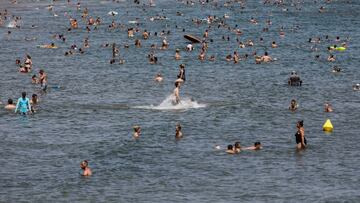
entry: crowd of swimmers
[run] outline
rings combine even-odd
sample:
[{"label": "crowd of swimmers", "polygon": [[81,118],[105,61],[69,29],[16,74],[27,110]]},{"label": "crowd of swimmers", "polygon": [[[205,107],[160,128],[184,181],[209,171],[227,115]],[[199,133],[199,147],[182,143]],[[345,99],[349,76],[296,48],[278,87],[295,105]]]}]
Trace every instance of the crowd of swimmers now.
[{"label": "crowd of swimmers", "polygon": [[[31,95],[31,99],[28,98],[26,92],[22,92],[21,97],[16,100],[18,101],[15,101],[11,98],[8,99],[6,104],[4,108],[7,110],[14,111],[15,113],[19,113],[23,115],[34,113],[37,111],[37,108],[39,104],[39,99],[40,101],[38,94],[34,93]],[[47,73],[42,69],[40,69],[37,76],[35,73],[31,78],[31,83],[35,85],[39,85],[40,87],[40,94],[42,95],[47,92],[48,84],[48,80]],[[27,54],[24,59],[24,63],[22,64],[20,59],[16,59],[15,63],[18,67],[18,71],[23,74],[28,74],[32,72],[33,66],[32,60],[31,56]]]},{"label": "crowd of swimmers", "polygon": [[[208,54],[209,43],[214,41],[210,38],[211,32],[215,29],[223,29],[236,36],[234,38],[229,35],[223,35],[221,39],[224,41],[230,41],[236,39],[237,48],[242,49],[256,46],[258,42],[262,44],[266,43],[270,48],[275,49],[281,47],[281,43],[279,44],[273,40],[266,42],[262,37],[258,40],[251,39],[241,40],[240,37],[243,33],[237,24],[233,26],[226,23],[230,15],[226,14],[222,16],[209,15],[204,19],[193,18],[191,22],[197,25],[207,22],[208,26],[203,33],[197,58],[199,61],[214,61],[218,58],[235,64],[252,57],[256,64],[270,63],[278,60],[270,56],[269,49],[260,54],[255,51],[241,55],[237,50],[228,52],[225,56],[217,56]],[[170,46],[167,36],[172,34],[170,30],[164,30],[157,32],[152,32],[146,29],[140,28],[139,17],[129,25],[115,23],[114,17],[111,23],[106,29],[112,30],[119,29],[126,30],[128,38],[134,40],[133,44],[137,48],[143,48],[142,40],[147,40],[154,36],[162,36],[161,45],[151,44],[149,53],[147,58],[150,64],[157,64],[159,59],[156,54],[156,50],[167,50]],[[92,30],[97,30],[102,23],[102,19],[97,16],[92,16],[87,8],[82,8],[80,1],[76,5],[76,9],[81,12],[82,21],[65,13],[69,21],[69,26],[67,32],[81,28],[83,22],[85,23],[84,27],[87,33],[91,33]],[[35,113],[39,101],[38,94],[32,94],[31,99],[28,98],[26,92],[22,92],[21,97],[16,101],[9,98],[5,109],[14,111],[22,114]],[[174,86],[172,104],[177,105],[181,104],[180,87],[185,84],[186,79],[185,75],[185,64],[180,64],[177,78],[174,82]],[[327,49],[329,56],[325,59],[331,63],[336,62],[335,52],[340,51],[344,51],[348,46],[349,38],[343,40],[337,35],[334,44]],[[85,37],[81,45],[73,44],[64,53],[65,56],[70,56],[77,53],[84,54],[87,49],[91,47],[89,37]],[[295,135],[296,147],[303,150],[307,144],[303,121],[297,121],[297,131]],[[239,153],[244,150],[258,150],[262,149],[262,144],[256,141],[253,146],[247,147],[242,147],[239,142],[235,142],[235,144],[227,146],[226,153],[233,154]],[[48,85],[47,75],[43,69],[39,69],[38,75],[32,75],[31,83],[40,85],[42,93],[47,91]],[[20,73],[28,74],[32,73],[33,63],[31,56],[27,54],[23,61],[16,59],[16,64]],[[119,47],[114,43],[106,43],[101,47],[108,48],[112,48],[112,57],[109,64],[123,64],[126,62],[124,58],[118,58],[120,54]],[[14,28],[20,28],[19,23],[22,17],[14,16],[10,16],[6,8],[0,15],[0,26],[9,20],[14,24]],[[303,82],[297,72],[293,71],[288,79],[289,86],[301,86]],[[323,41],[320,37],[313,37],[307,41],[312,44],[311,50],[316,51],[318,50],[317,46]],[[92,174],[87,160],[83,160],[80,165],[83,170],[83,175],[87,176]],[[180,139],[183,137],[182,126],[178,123],[175,128],[175,138]],[[63,34],[54,34],[53,39],[63,43],[67,41],[67,37]],[[293,112],[297,111],[299,107],[297,100],[293,99],[290,103],[289,110]],[[141,134],[141,126],[134,126],[133,138],[139,139]],[[174,60],[178,61],[182,59],[181,53],[182,49],[175,48]],[[269,28],[272,24],[271,19],[266,19],[262,31],[269,32]],[[158,15],[147,18],[151,21],[162,20],[166,20],[167,16]],[[280,0],[264,0],[264,4],[274,3],[276,5],[280,6],[285,3]],[[183,49],[188,52],[194,51],[195,44],[192,42],[186,45]],[[164,76],[160,73],[156,73],[154,80],[159,83],[164,82]],[[40,48],[54,49],[58,47],[53,41],[52,43],[40,46]],[[281,26],[277,32],[281,38],[285,37],[286,29]],[[333,112],[331,104],[327,102],[324,105],[324,112]],[[251,17],[249,23],[255,25],[261,24],[258,19]],[[337,73],[342,72],[341,68],[337,66],[333,66],[332,72]],[[188,0],[180,2],[193,6],[197,1]],[[201,4],[212,3],[215,7],[219,6],[217,2],[210,2],[205,0],[200,2]],[[353,91],[360,91],[360,84],[353,84]],[[244,9],[246,1],[240,0],[236,2]],[[53,5],[49,5],[47,9],[56,16]],[[318,9],[320,13],[326,12],[326,8],[322,6]],[[117,12],[112,11],[108,13],[113,17],[117,14]],[[325,41],[332,42],[329,36],[325,36]],[[224,3],[224,7],[230,6],[231,1]],[[181,29],[184,33],[186,28],[181,28],[175,25],[176,29]],[[127,43],[122,46],[126,49],[131,46]],[[156,4],[151,0],[148,5],[153,6]],[[299,26],[293,26],[292,30],[300,29]],[[314,59],[319,60],[320,56],[318,53]],[[182,12],[177,12],[176,16],[182,16]],[[135,0],[134,3],[140,4],[140,0]],[[71,0],[66,1],[71,5]],[[220,145],[215,147],[220,150]],[[8,35],[12,34],[9,30]],[[32,24],[32,28],[36,27]]]}]

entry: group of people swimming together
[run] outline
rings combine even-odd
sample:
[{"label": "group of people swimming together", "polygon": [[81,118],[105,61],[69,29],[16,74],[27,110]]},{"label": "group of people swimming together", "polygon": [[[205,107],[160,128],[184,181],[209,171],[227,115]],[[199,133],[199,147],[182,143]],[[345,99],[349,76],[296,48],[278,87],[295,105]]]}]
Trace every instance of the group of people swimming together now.
[{"label": "group of people swimming together", "polygon": [[[7,110],[14,110],[16,114],[17,113],[19,112],[20,114],[25,115],[30,113],[34,113],[37,111],[37,107],[39,103],[39,99],[38,94],[34,93],[33,95],[32,93],[31,99],[28,98],[26,92],[22,92],[21,96],[16,102],[11,98],[8,99],[7,103],[4,108]],[[46,93],[48,86],[48,79],[47,75],[43,69],[40,69],[37,76],[35,73],[31,78],[31,83],[34,84],[39,84],[41,89],[40,92],[41,94]],[[21,64],[20,60],[18,59],[17,58],[15,63],[19,66],[19,72],[24,74],[27,73],[31,73],[32,71],[32,61],[31,56],[27,54],[23,64]]]},{"label": "group of people swimming together", "polygon": [[[206,56],[209,45],[214,40],[209,38],[214,28],[223,29],[235,34],[238,48],[242,49],[255,46],[256,41],[251,39],[242,41],[237,38],[244,33],[237,26],[231,26],[226,23],[226,19],[230,17],[224,14],[224,18],[209,15],[205,21],[209,24],[204,33],[197,58],[202,61],[206,60],[215,61],[216,55]],[[134,26],[126,27],[126,25],[117,25],[114,19],[108,27],[110,30],[126,28],[129,39],[134,39],[134,43],[135,47],[139,48],[143,46],[142,41],[136,37],[139,32],[143,40],[147,40],[154,36],[161,36],[163,38],[159,47],[154,44],[150,47],[152,50],[148,55],[149,64],[158,64],[158,58],[154,50],[166,50],[170,47],[167,36],[171,34],[170,31],[165,31],[152,33],[148,30],[139,28],[140,24],[135,21]],[[11,99],[8,100],[8,104],[5,108],[22,114],[35,113],[35,106],[39,103],[38,94],[33,94],[30,100],[25,92],[23,92],[20,98],[15,102]],[[238,51],[230,51],[230,53],[223,58],[228,62],[240,63],[239,62],[253,56],[256,64],[269,63],[276,60],[276,58],[272,58],[266,50],[263,55],[259,55],[255,52],[248,54],[240,55]],[[173,97],[172,104],[177,105],[181,104],[180,91],[181,86],[185,84],[186,79],[185,74],[185,65],[180,63],[177,78],[174,83],[175,88],[172,93]],[[99,17],[95,18],[91,17],[87,8],[82,11],[82,18],[86,24],[86,31],[90,34],[92,27],[95,31],[102,22]],[[298,121],[296,126],[298,131],[295,134],[296,147],[303,150],[307,145],[303,121]],[[236,144],[227,146],[226,153],[233,154],[239,153],[244,150],[258,150],[262,149],[262,144],[256,141],[253,146],[247,147],[242,147],[239,142],[234,142]],[[44,70],[40,70],[38,75],[32,75],[32,84],[40,84],[41,90],[46,93],[48,83],[47,79],[47,75]],[[19,67],[19,72],[24,73],[32,73],[32,58],[27,54],[22,64],[20,59],[16,59],[16,63]],[[73,43],[69,51],[65,52],[65,56],[73,55],[77,51],[84,53],[85,48],[90,48],[89,38],[84,38],[83,47],[79,48]],[[292,86],[302,86],[302,81],[296,71],[292,72],[288,80],[288,84]],[[80,167],[83,171],[83,175],[88,176],[92,174],[88,160],[81,161]],[[70,25],[68,32],[75,29],[79,29],[82,21],[78,20],[73,17],[69,17]],[[330,63],[336,61],[334,52],[339,50],[335,44],[327,50],[331,53],[327,59]],[[175,138],[180,139],[183,137],[182,126],[178,123],[175,127]],[[141,133],[141,126],[133,126],[133,137],[139,140]],[[119,50],[113,42],[113,59],[109,61],[111,65],[115,63],[115,56],[119,55]],[[292,112],[298,110],[299,106],[296,100],[292,100],[289,108]],[[270,40],[267,45],[274,49],[279,47],[282,43],[277,44],[274,40]],[[181,53],[181,49],[176,49],[174,59],[177,61],[182,59]],[[324,103],[324,112],[332,112],[333,110],[330,103]],[[161,73],[157,73],[154,80],[159,83],[163,81],[164,77]],[[194,45],[190,42],[184,49],[189,52],[194,51]],[[270,20],[266,20],[266,27],[262,31],[267,33],[272,22]],[[282,26],[279,32],[279,37],[285,37],[285,30]],[[57,48],[56,44],[52,43],[41,48]],[[259,23],[255,18],[251,18],[249,23],[256,25]],[[65,43],[66,38],[61,34],[57,38]],[[199,25],[204,21],[195,19],[192,23]],[[360,84],[353,85],[353,90],[360,90]],[[318,44],[320,40],[315,40],[311,38],[308,42]],[[341,72],[340,68],[334,66],[333,72]],[[221,40],[230,41],[230,37],[223,36]],[[165,18],[151,18],[150,21],[159,20],[164,20]],[[126,59],[120,59],[118,63],[123,64]],[[78,2],[77,10],[81,11],[81,6]],[[341,46],[346,48],[347,44],[343,42]],[[129,44],[125,44],[123,48],[129,48]],[[186,4],[192,4],[194,1],[187,1]],[[259,43],[263,43],[264,39],[260,38]],[[108,43],[103,47],[112,47]],[[112,17],[118,14],[111,12]],[[336,42],[340,43],[340,39],[337,37]],[[53,7],[49,7],[49,11],[53,11]],[[215,149],[221,149],[217,145]],[[137,5],[140,2],[136,1]]]}]

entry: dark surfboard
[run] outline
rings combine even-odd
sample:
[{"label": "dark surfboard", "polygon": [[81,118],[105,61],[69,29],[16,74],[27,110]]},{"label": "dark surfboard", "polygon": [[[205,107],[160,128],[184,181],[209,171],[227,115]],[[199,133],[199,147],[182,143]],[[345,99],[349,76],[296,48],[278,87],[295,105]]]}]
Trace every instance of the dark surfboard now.
[{"label": "dark surfboard", "polygon": [[201,43],[201,39],[198,38],[194,36],[190,35],[184,35],[184,38],[194,43]]}]

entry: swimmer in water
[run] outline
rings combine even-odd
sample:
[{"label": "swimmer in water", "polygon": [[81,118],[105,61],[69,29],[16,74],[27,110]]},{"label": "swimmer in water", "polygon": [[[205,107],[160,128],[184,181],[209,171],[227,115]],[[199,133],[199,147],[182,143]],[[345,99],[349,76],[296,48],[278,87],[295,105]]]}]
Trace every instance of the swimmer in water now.
[{"label": "swimmer in water", "polygon": [[277,48],[278,46],[274,40],[271,45],[272,48]]},{"label": "swimmer in water", "polygon": [[180,60],[181,59],[180,50],[178,49],[176,49],[175,58],[175,60]]},{"label": "swimmer in water", "polygon": [[237,153],[241,152],[241,147],[240,142],[235,142],[234,147],[234,151]]},{"label": "swimmer in water", "polygon": [[297,149],[304,149],[306,147],[307,143],[304,132],[303,122],[302,120],[297,122],[297,131],[295,135],[296,139]]},{"label": "swimmer in water", "polygon": [[263,56],[261,58],[262,61],[266,63],[273,61],[273,59],[269,56],[267,52],[265,52]]},{"label": "swimmer in water", "polygon": [[332,72],[335,73],[341,72],[341,68],[337,67],[338,66],[334,66]]},{"label": "swimmer in water", "polygon": [[35,113],[35,107],[39,102],[39,100],[37,94],[33,94],[31,100],[30,99],[31,108],[31,112],[34,113]]},{"label": "swimmer in water", "polygon": [[244,149],[249,150],[258,150],[262,149],[262,144],[259,142],[255,142],[253,146],[247,147]]},{"label": "swimmer in water", "polygon": [[327,61],[332,62],[334,62],[336,60],[334,55],[331,54],[327,59]]},{"label": "swimmer in water", "polygon": [[41,89],[44,91],[48,90],[47,89],[47,74],[43,71],[45,70],[40,70],[39,73],[39,82],[41,86]]},{"label": "swimmer in water", "polygon": [[140,137],[141,131],[141,127],[139,126],[134,126],[133,129],[134,131],[133,136],[135,139]]},{"label": "swimmer in water", "polygon": [[181,103],[179,94],[180,86],[180,82],[175,82],[175,88],[173,92],[173,95],[175,99],[172,103],[174,104],[172,105],[176,105],[180,103],[180,101]]},{"label": "swimmer in water", "polygon": [[80,163],[80,167],[83,171],[82,175],[85,176],[90,176],[92,175],[92,171],[91,170],[88,166],[88,162],[89,161],[85,160]]},{"label": "swimmer in water", "polygon": [[231,154],[235,154],[236,153],[234,149],[233,145],[228,145],[226,152],[226,153]]},{"label": "swimmer in water", "polygon": [[359,83],[354,85],[353,86],[353,90],[355,91],[359,91],[360,89],[360,84]]},{"label": "swimmer in water", "polygon": [[332,107],[330,103],[326,102],[324,105],[324,111],[327,112],[333,112],[333,111]]},{"label": "swimmer in water", "polygon": [[32,84],[38,84],[39,82],[35,74],[34,76],[33,74],[32,79]]},{"label": "swimmer in water", "polygon": [[193,49],[193,45],[192,44],[188,44],[186,47],[187,52],[188,51],[192,51]]},{"label": "swimmer in water", "polygon": [[155,81],[158,82],[162,82],[163,80],[163,78],[161,74],[159,73],[158,73],[155,78]]},{"label": "swimmer in water", "polygon": [[181,131],[181,127],[182,128],[180,124],[177,124],[176,127],[175,138],[179,139],[183,137],[183,135]]},{"label": "swimmer in water", "polygon": [[177,76],[179,78],[183,81],[181,82],[185,82],[186,78],[185,77],[185,65],[184,64],[180,64],[179,67],[179,72]]},{"label": "swimmer in water", "polygon": [[16,106],[13,102],[13,100],[9,98],[8,100],[8,104],[4,107],[6,110],[13,110],[17,107]]},{"label": "swimmer in water", "polygon": [[27,73],[31,71],[32,67],[32,62],[31,57],[30,55],[26,55],[25,62],[24,60],[24,65],[20,70],[20,72]]},{"label": "swimmer in water", "polygon": [[293,111],[293,112],[297,110],[298,109],[298,105],[296,100],[294,99],[292,99],[289,107],[289,110]]},{"label": "swimmer in water", "polygon": [[21,114],[25,115],[27,113],[31,111],[31,107],[30,103],[29,98],[26,97],[26,92],[22,92],[22,97],[19,98],[15,109],[15,114],[19,110]]}]

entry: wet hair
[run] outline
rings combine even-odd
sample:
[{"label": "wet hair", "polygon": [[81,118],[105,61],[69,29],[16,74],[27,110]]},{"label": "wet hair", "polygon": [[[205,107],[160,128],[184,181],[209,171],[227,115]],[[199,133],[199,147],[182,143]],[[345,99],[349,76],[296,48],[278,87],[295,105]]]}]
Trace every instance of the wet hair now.
[{"label": "wet hair", "polygon": [[299,120],[301,121],[298,121],[299,126],[302,127],[303,127],[303,120]]},{"label": "wet hair", "polygon": [[32,97],[37,97],[37,94],[32,94]]},{"label": "wet hair", "polygon": [[22,92],[22,98],[25,98],[26,96],[26,92]]},{"label": "wet hair", "polygon": [[228,145],[227,148],[229,150],[233,150],[233,145]]},{"label": "wet hair", "polygon": [[32,79],[36,78],[36,77],[35,73],[32,77]]},{"label": "wet hair", "polygon": [[259,145],[261,145],[261,143],[259,142],[255,142],[254,145],[255,147]]},{"label": "wet hair", "polygon": [[45,73],[43,72],[45,71],[41,69],[39,72],[41,74]]},{"label": "wet hair", "polygon": [[13,104],[13,101],[10,97],[8,100],[8,104]]},{"label": "wet hair", "polygon": [[241,148],[240,142],[235,142],[234,147],[237,148]]}]

